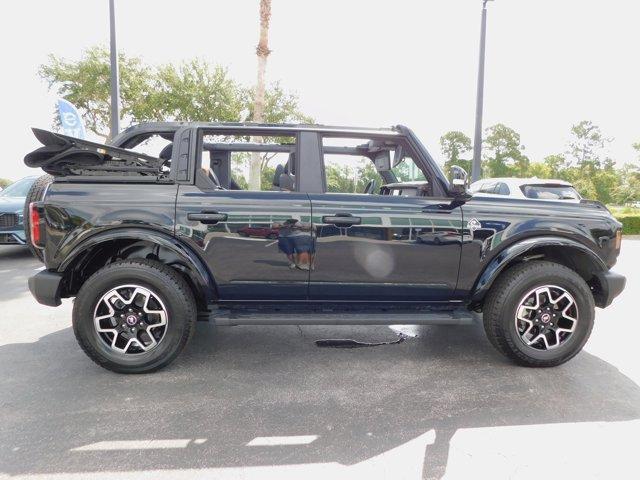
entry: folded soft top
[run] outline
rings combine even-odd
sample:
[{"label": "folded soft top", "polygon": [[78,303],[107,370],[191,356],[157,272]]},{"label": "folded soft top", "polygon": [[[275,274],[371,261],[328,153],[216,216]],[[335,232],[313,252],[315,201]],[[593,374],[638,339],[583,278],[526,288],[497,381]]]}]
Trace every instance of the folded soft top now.
[{"label": "folded soft top", "polygon": [[168,160],[157,158],[133,151],[92,142],[40,129],[33,128],[34,135],[44,145],[24,157],[24,162],[28,167],[41,168],[49,174],[57,176],[80,175],[147,175],[164,176],[168,171]]}]

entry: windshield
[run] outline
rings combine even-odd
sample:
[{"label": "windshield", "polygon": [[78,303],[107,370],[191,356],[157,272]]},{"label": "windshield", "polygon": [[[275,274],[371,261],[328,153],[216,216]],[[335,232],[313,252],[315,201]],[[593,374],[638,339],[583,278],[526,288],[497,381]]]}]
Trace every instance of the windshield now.
[{"label": "windshield", "polygon": [[24,178],[17,181],[10,185],[0,192],[0,197],[26,197],[30,188],[35,180],[35,178]]},{"label": "windshield", "polygon": [[525,185],[520,187],[522,191],[527,198],[553,200],[578,200],[581,198],[577,191],[572,186],[560,185]]},{"label": "windshield", "polygon": [[422,181],[426,180],[425,176],[421,169],[416,165],[412,158],[404,156],[401,162],[397,165],[391,169],[394,175],[398,182]]}]

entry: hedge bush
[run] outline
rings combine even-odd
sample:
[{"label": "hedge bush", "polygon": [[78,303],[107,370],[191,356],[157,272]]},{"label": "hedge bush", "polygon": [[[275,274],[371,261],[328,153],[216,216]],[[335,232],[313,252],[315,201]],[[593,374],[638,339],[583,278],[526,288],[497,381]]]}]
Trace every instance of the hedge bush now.
[{"label": "hedge bush", "polygon": [[640,215],[630,214],[619,214],[615,215],[618,221],[620,221],[623,225],[623,234],[628,235],[632,234],[636,235],[640,234]]}]

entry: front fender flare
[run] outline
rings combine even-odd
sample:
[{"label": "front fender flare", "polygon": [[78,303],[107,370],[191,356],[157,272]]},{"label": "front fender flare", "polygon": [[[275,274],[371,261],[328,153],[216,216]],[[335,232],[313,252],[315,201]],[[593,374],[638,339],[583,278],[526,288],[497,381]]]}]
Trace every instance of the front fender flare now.
[{"label": "front fender flare", "polygon": [[536,247],[545,247],[549,246],[568,247],[579,251],[587,255],[600,271],[606,271],[607,267],[604,261],[592,250],[587,246],[577,241],[568,238],[552,236],[543,236],[524,239],[508,246],[498,253],[488,264],[484,269],[478,278],[472,291],[471,300],[471,305],[481,301],[489,290],[495,280],[508,264],[517,257]]},{"label": "front fender flare", "polygon": [[194,294],[198,295],[208,304],[214,302],[216,288],[213,276],[203,260],[187,245],[169,234],[152,229],[125,227],[120,227],[98,233],[85,239],[74,247],[59,266],[57,271],[63,274],[79,259],[82,254],[93,247],[112,241],[127,240],[150,242],[170,250],[178,256],[190,269],[189,277],[197,290]]}]

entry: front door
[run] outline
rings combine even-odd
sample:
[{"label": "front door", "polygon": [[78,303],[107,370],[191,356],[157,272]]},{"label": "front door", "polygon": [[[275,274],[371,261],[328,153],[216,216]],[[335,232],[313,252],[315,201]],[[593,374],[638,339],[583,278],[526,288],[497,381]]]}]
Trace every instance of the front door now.
[{"label": "front door", "polygon": [[449,208],[450,200],[415,196],[374,195],[329,193],[310,195],[312,206],[314,225],[315,249],[309,287],[310,298],[314,300],[407,301],[445,301],[451,298],[456,287],[460,255],[462,215],[460,207]]}]

